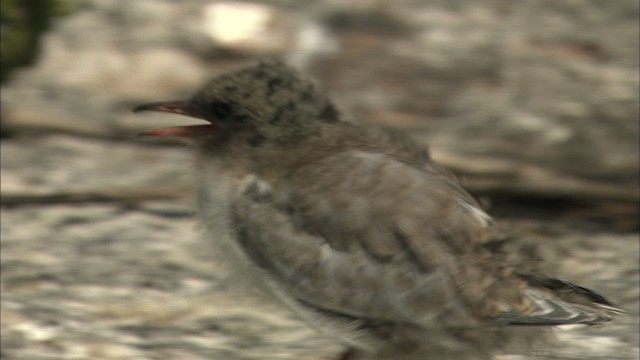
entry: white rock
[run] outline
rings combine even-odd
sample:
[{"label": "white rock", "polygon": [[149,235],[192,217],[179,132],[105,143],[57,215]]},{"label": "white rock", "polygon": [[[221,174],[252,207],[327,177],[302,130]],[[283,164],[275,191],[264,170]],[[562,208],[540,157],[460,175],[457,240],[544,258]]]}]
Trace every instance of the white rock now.
[{"label": "white rock", "polygon": [[273,53],[285,51],[291,42],[291,38],[293,35],[291,18],[282,12],[266,5],[248,2],[219,2],[205,6],[203,24],[204,30],[217,46],[237,51],[258,54]]}]

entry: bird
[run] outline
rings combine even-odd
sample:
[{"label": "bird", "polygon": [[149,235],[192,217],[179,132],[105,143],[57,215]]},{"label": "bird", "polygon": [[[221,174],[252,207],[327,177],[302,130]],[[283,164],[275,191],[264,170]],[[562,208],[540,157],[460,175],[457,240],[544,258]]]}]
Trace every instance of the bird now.
[{"label": "bird", "polygon": [[240,66],[211,78],[188,99],[147,103],[134,108],[135,112],[152,111],[176,114],[204,120],[205,124],[162,128],[143,132],[141,136],[178,138],[191,144],[195,154],[196,213],[208,239],[217,244],[237,273],[312,327],[344,343],[346,351],[338,356],[343,360],[491,359],[498,352],[527,345],[547,335],[546,329],[565,324],[600,325],[624,311],[593,290],[511,263],[495,247],[499,227],[450,171],[433,160],[427,147],[401,132],[356,123],[349,119],[323,88],[281,59],[266,59]]}]

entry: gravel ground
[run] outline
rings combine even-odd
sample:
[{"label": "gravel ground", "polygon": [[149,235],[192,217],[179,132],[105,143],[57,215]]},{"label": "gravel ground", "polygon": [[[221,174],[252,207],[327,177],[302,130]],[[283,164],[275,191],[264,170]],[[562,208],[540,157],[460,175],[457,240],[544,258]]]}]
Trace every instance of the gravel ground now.
[{"label": "gravel ground", "polygon": [[[99,204],[2,207],[2,359],[329,359],[340,351],[341,346],[311,331],[287,314],[257,300],[254,293],[233,291],[233,285],[225,282],[225,271],[214,262],[215,241],[201,239],[192,218],[190,200],[131,204]],[[638,357],[638,234],[620,234],[570,228],[565,225],[521,220],[514,224],[544,245],[544,253],[564,278],[598,290],[628,311],[629,316],[618,318],[606,327],[558,329],[558,342],[536,355],[535,359],[633,359]],[[98,184],[157,183],[188,183],[189,154],[182,147],[163,148],[133,143],[86,140],[60,136],[2,141],[2,184],[18,188],[40,188],[91,187]],[[503,359],[526,359],[530,357],[506,356]]]}]

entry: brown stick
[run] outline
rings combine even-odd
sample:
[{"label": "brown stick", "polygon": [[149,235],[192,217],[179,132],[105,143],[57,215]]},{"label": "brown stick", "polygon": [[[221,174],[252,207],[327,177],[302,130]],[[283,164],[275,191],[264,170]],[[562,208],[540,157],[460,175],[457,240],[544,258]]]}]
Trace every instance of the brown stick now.
[{"label": "brown stick", "polygon": [[575,200],[590,202],[612,202],[637,204],[640,200],[640,193],[638,188],[629,186],[623,187],[613,184],[588,180],[566,175],[555,174],[545,169],[530,165],[523,165],[513,162],[488,158],[470,158],[439,152],[434,157],[443,165],[459,174],[465,188],[476,195],[490,195],[501,194],[545,198],[567,198]]},{"label": "brown stick", "polygon": [[0,204],[12,206],[19,205],[46,204],[98,203],[135,203],[149,201],[179,199],[186,199],[190,192],[189,187],[174,186],[176,187],[145,187],[122,189],[100,189],[71,192],[18,192],[4,191],[0,192]]}]

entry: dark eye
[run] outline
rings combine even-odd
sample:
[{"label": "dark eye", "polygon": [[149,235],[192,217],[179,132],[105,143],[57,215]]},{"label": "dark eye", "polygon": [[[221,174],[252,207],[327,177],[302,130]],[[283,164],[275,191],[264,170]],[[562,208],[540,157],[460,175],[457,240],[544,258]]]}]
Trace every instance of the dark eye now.
[{"label": "dark eye", "polygon": [[233,115],[234,115],[235,110],[232,105],[228,103],[220,101],[215,101],[208,104],[208,109],[211,115],[215,118],[219,120],[223,120]]}]

